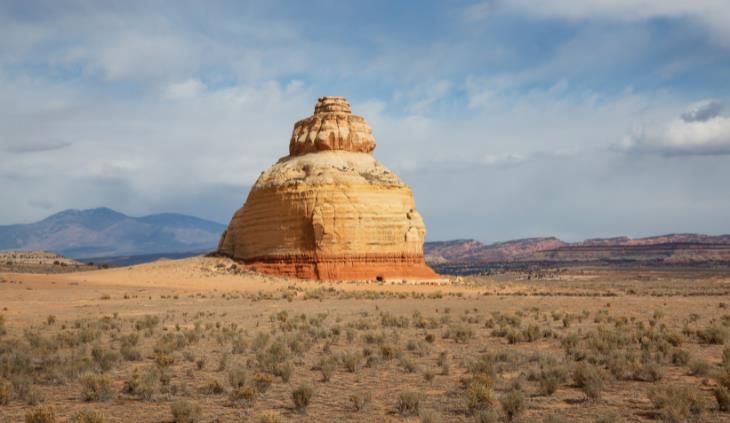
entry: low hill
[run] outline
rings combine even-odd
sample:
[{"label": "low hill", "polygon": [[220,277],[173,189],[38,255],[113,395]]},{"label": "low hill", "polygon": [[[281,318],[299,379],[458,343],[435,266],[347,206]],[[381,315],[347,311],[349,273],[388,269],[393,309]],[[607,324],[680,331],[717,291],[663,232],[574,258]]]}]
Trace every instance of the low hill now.
[{"label": "low hill", "polygon": [[73,258],[102,257],[198,251],[207,251],[215,248],[225,225],[182,214],[165,213],[139,217],[132,217],[107,208],[97,208],[85,210],[65,210],[35,223],[0,226],[0,251],[50,251]]}]

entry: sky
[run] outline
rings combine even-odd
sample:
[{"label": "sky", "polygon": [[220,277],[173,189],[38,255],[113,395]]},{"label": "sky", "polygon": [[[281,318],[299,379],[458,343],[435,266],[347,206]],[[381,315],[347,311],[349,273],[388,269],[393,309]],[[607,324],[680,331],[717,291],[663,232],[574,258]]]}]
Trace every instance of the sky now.
[{"label": "sky", "polygon": [[619,235],[638,237],[677,232],[730,233],[730,3],[726,0],[668,0],[308,1],[133,1],[121,2],[0,0],[0,224],[28,223],[68,208],[108,207],[135,216],[164,212],[187,213],[226,224],[260,173],[286,153],[294,121],[311,115],[318,96],[345,95],[355,113],[368,119],[378,144],[374,156],[411,186],[431,240],[474,238],[485,242],[553,235],[568,241]]}]

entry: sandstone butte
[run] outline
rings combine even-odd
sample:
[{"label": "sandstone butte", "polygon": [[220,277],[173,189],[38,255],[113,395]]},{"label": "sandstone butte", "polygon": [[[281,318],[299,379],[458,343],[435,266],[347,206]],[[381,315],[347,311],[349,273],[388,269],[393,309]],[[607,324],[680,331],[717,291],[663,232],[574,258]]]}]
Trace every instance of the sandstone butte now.
[{"label": "sandstone butte", "polygon": [[289,147],[289,154],[261,174],[251,190],[242,208],[235,213],[219,244],[218,251],[263,273],[307,279],[330,280],[435,280],[441,278],[425,264],[423,252],[425,229],[422,218],[416,210],[411,189],[372,156],[376,144],[370,127],[364,118],[352,114],[346,98],[329,96],[318,99],[313,115],[295,123]]}]

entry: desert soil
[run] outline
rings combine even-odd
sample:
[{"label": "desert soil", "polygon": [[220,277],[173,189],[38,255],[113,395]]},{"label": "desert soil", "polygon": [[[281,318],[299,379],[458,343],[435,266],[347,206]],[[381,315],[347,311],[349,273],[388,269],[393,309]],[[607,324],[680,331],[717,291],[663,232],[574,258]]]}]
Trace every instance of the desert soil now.
[{"label": "desert soil", "polygon": [[[51,407],[58,421],[66,422],[82,410],[95,410],[108,422],[171,422],[176,408],[180,422],[187,406],[199,422],[282,421],[379,421],[468,422],[481,421],[572,422],[730,421],[721,398],[730,388],[730,294],[730,270],[629,270],[579,269],[545,272],[528,280],[524,273],[458,278],[443,283],[411,284],[387,282],[327,283],[267,277],[244,271],[226,259],[197,257],[114,269],[54,274],[0,273],[0,400],[0,422],[19,422],[36,409]],[[310,401],[296,407],[291,393],[303,385],[311,389]]]}]

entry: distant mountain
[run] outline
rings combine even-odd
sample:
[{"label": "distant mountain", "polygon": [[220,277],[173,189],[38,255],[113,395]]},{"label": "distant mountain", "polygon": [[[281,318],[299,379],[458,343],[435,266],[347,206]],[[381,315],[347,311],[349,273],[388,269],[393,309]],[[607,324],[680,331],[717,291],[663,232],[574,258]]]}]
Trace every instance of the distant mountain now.
[{"label": "distant mountain", "polygon": [[574,243],[568,243],[553,237],[545,238],[533,238],[502,242],[487,245],[475,240],[461,240],[434,242],[427,242],[423,248],[427,262],[440,270],[453,273],[462,270],[467,273],[497,264],[520,265],[538,264],[543,265],[569,265],[573,264],[608,265],[634,264],[643,265],[684,265],[715,264],[730,265],[730,235],[713,236],[698,234],[669,234],[660,236],[634,239],[627,237],[603,238],[591,239]]},{"label": "distant mountain", "polygon": [[132,217],[107,208],[97,208],[85,210],[65,210],[35,223],[0,226],[0,251],[20,250],[27,251],[52,251],[71,258],[103,257],[167,253],[173,253],[210,250],[215,248],[226,225],[190,216],[170,213],[158,214],[141,217]]}]

